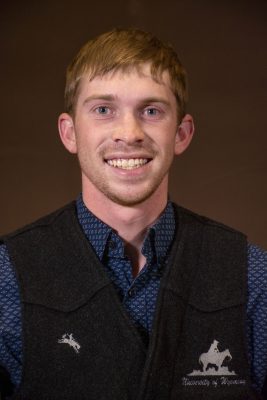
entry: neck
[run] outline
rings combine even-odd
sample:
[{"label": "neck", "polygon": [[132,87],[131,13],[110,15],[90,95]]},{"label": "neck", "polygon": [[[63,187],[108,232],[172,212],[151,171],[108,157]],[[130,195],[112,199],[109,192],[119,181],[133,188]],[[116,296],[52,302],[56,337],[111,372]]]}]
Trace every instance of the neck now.
[{"label": "neck", "polygon": [[93,214],[115,230],[125,243],[125,251],[132,263],[133,269],[133,274],[135,275],[141,270],[145,263],[145,258],[141,252],[143,242],[149,228],[158,218],[166,206],[167,202],[167,188],[165,191],[159,190],[152,194],[153,195],[141,203],[133,206],[127,206],[115,203],[105,196],[94,187],[86,188],[87,190],[83,186],[83,200],[86,206]]}]

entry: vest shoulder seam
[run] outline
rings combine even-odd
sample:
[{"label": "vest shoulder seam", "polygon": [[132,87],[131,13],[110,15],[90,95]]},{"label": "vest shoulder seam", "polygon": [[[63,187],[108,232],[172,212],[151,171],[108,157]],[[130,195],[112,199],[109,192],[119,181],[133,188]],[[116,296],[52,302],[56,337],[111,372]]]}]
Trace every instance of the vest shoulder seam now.
[{"label": "vest shoulder seam", "polygon": [[240,234],[244,236],[246,236],[245,234],[237,229],[236,229],[221,222],[217,221],[205,216],[198,214],[195,212],[178,205],[174,204],[176,211],[178,215],[182,213],[181,212],[196,220],[202,224],[212,228],[217,228],[224,231],[235,234]]},{"label": "vest shoulder seam", "polygon": [[12,232],[2,236],[0,239],[0,244],[6,242],[4,241],[9,240],[16,237],[29,232],[33,230],[51,225],[56,219],[66,212],[71,211],[73,211],[75,207],[75,201],[72,201],[64,206],[44,216],[43,216],[36,220]]}]

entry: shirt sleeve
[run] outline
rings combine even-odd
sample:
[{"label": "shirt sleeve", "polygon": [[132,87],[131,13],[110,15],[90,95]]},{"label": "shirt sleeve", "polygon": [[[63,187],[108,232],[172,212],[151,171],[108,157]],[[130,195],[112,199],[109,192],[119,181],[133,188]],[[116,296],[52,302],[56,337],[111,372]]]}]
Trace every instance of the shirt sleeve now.
[{"label": "shirt sleeve", "polygon": [[[21,325],[21,312],[18,286],[15,272],[11,264],[7,250],[5,245],[0,245],[0,380],[2,376],[2,386],[8,381],[7,377],[9,377],[14,386],[18,386],[21,378],[22,360]],[[6,388],[2,388],[3,391]]]},{"label": "shirt sleeve", "polygon": [[251,367],[251,375],[254,387],[258,390],[262,389],[267,373],[267,252],[254,245],[248,244],[248,292],[247,315],[247,323],[248,345]]}]

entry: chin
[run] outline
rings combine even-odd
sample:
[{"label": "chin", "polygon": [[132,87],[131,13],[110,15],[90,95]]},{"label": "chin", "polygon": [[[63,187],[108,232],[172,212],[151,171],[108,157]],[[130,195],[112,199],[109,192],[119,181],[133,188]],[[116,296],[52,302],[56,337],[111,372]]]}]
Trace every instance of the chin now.
[{"label": "chin", "polygon": [[146,193],[134,194],[129,195],[126,194],[122,195],[111,193],[105,193],[105,194],[110,200],[119,205],[127,207],[132,207],[144,203],[147,199],[151,197],[154,192],[153,190]]}]

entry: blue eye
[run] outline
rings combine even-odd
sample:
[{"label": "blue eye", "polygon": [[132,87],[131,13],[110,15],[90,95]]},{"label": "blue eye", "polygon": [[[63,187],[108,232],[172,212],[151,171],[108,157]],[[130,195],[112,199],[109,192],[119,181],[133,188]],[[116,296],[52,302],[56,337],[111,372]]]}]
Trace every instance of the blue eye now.
[{"label": "blue eye", "polygon": [[102,114],[107,114],[109,112],[109,108],[105,106],[101,106],[96,108],[97,113]]},{"label": "blue eye", "polygon": [[160,109],[153,107],[148,107],[144,109],[143,113],[144,117],[149,118],[158,119],[162,117],[162,111]]},{"label": "blue eye", "polygon": [[146,113],[151,116],[156,115],[158,114],[158,110],[155,108],[148,108],[147,110],[146,108]]}]

